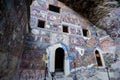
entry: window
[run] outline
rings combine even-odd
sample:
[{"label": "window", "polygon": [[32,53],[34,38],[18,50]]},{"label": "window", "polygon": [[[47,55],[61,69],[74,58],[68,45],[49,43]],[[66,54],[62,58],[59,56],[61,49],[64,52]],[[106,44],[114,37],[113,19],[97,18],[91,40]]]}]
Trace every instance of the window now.
[{"label": "window", "polygon": [[69,33],[68,32],[68,26],[63,25],[63,32]]},{"label": "window", "polygon": [[88,37],[89,37],[89,31],[86,29],[82,29],[83,33],[83,36]]},{"label": "window", "polygon": [[39,20],[38,21],[38,27],[43,28],[44,28],[45,24],[45,21]]},{"label": "window", "polygon": [[98,66],[103,66],[102,62],[101,57],[98,50],[96,50],[95,53]]},{"label": "window", "polygon": [[60,13],[60,7],[55,6],[53,5],[49,5],[49,10],[52,11],[59,13]]}]

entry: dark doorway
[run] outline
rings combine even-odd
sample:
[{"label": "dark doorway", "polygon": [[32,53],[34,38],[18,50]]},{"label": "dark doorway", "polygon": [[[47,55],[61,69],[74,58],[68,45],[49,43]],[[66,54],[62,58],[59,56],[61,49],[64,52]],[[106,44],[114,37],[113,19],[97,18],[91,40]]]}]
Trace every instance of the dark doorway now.
[{"label": "dark doorway", "polygon": [[55,54],[55,72],[63,72],[64,70],[64,52],[63,48],[57,48]]}]

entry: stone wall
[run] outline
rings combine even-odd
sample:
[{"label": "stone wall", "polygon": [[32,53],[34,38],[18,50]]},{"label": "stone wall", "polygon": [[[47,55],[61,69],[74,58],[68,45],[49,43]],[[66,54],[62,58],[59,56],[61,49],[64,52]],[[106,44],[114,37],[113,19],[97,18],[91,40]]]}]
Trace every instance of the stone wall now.
[{"label": "stone wall", "polygon": [[[71,9],[60,2],[55,0],[43,0],[39,1],[34,1],[32,5],[31,6],[31,23],[30,21],[31,29],[31,33],[27,35],[26,35],[24,43],[24,49],[25,49],[22,55],[19,71],[19,80],[28,79],[40,79],[44,78],[45,74],[45,64],[43,60],[43,57],[46,53],[46,48],[55,44],[60,43],[64,44],[67,47],[68,51],[68,57],[75,58],[71,60],[70,61],[70,66],[71,72],[73,72],[74,74],[75,68],[80,71],[78,73],[78,75],[82,74],[82,70],[85,70],[86,72],[86,76],[90,76],[89,72],[94,71],[92,70],[88,70],[89,66],[94,66],[92,65],[97,64],[95,56],[95,49],[98,48],[101,50],[103,49],[104,50],[103,46],[99,43],[99,41],[98,34],[94,31],[96,30],[95,26],[91,24],[88,20],[84,18]],[[49,4],[51,4],[60,7],[60,13],[58,13],[48,10]],[[83,29],[88,29],[90,33],[90,35],[88,38],[83,36],[82,28]],[[38,20],[40,20],[45,21],[45,25],[44,28],[42,28],[38,27]],[[62,25],[68,26],[68,33],[63,32]],[[84,49],[84,53],[82,54],[81,55],[77,49],[76,51],[76,47],[79,48]],[[103,68],[103,72],[107,72],[104,70]],[[99,34],[99,35],[103,35],[101,34],[103,33]]]},{"label": "stone wall", "polygon": [[[78,71],[76,76],[80,79],[97,79],[99,80],[98,75],[102,75],[102,73],[106,73],[106,68],[100,69],[94,69],[93,64],[97,64],[94,53],[94,51],[96,47],[101,49],[103,54],[103,56],[107,66],[112,65],[112,70],[110,66],[110,71],[119,74],[120,72],[118,67],[120,58],[119,57],[120,53],[119,48],[120,48],[119,43],[119,9],[115,9],[112,11],[110,13],[107,17],[103,18],[99,23],[100,25],[104,27],[101,28],[109,31],[107,33],[104,31],[97,28],[93,25],[86,19],[81,16],[71,9],[62,3],[55,0],[41,0],[40,2],[34,1],[32,5],[31,6],[31,23],[30,21],[31,28],[31,32],[30,34],[26,34],[27,31],[28,33],[27,26],[30,24],[27,24],[29,19],[27,19],[27,15],[29,12],[29,6],[30,4],[26,6],[28,3],[22,0],[10,0],[12,1],[5,0],[0,1],[1,8],[0,6],[0,62],[0,80],[20,80],[27,79],[25,80],[34,79],[39,79],[44,78],[45,74],[45,64],[43,60],[43,55],[46,54],[46,48],[57,43],[60,43],[65,44],[69,52],[69,56],[67,56],[75,59],[70,60],[70,64],[71,72],[73,71],[74,74],[75,67]],[[61,13],[58,13],[48,10],[49,3],[50,4],[61,7],[60,12]],[[88,29],[90,32],[90,36],[89,38],[83,37],[82,29]],[[41,20],[45,21],[45,26],[44,28],[40,28],[36,25],[38,25],[38,19]],[[64,33],[62,29],[62,25],[67,25],[69,29],[68,28],[68,33]],[[84,49],[84,54],[79,54],[79,50],[78,52],[75,47]],[[115,44],[114,41],[106,34],[109,34],[109,32],[111,37],[115,40]],[[104,79],[106,80],[107,74],[105,74]],[[113,53],[116,49],[116,52],[117,56]],[[108,24],[105,24],[105,20],[107,20]],[[23,43],[23,37],[24,39],[24,46]],[[117,77],[119,80],[119,75]],[[114,78],[114,75],[111,76]],[[25,38],[23,35],[25,34]],[[117,43],[117,47],[115,47],[116,45]],[[95,31],[96,29],[97,33]],[[95,73],[97,74],[92,74]]]},{"label": "stone wall", "polygon": [[[75,47],[85,48],[85,53],[89,55],[93,53],[95,51],[93,51],[97,44],[96,37],[96,33],[92,24],[90,23],[85,19],[81,16],[79,15],[71,9],[66,6],[58,1],[50,0],[52,1],[48,0],[49,1],[45,0],[47,1],[41,1],[41,3],[40,3],[36,1],[31,6],[31,24],[35,17],[36,19],[36,20],[35,24],[31,26],[33,31],[35,29],[39,31],[40,32],[36,35],[33,33],[35,36],[40,37],[39,40],[40,38],[39,42],[36,43],[42,46],[36,46],[40,49],[45,49],[49,46],[53,45],[57,43],[62,43],[66,45],[69,51],[69,55],[74,56],[74,57],[78,55],[79,55],[77,51],[76,49],[75,51]],[[58,13],[48,10],[49,3],[50,4],[52,4],[61,8],[60,11],[60,13]],[[85,39],[83,36],[82,29],[87,29],[91,32],[90,33],[91,36],[89,38],[91,39]],[[45,21],[45,28],[39,28],[38,25],[38,21],[39,19]],[[63,32],[62,27],[64,25],[68,26],[68,33]],[[43,14],[44,13],[46,14]],[[61,38],[63,39],[60,39]]]}]

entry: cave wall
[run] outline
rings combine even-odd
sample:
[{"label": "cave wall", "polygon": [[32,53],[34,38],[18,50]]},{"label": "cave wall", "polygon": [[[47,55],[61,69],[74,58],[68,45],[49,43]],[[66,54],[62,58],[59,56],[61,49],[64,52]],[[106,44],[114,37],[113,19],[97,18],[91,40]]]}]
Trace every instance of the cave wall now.
[{"label": "cave wall", "polygon": [[18,70],[18,66],[20,59],[20,57],[23,51],[23,43],[24,33],[25,35],[28,31],[27,27],[28,23],[27,12],[26,2],[23,0],[0,0],[0,80],[14,80],[14,77],[16,77],[16,74]]}]

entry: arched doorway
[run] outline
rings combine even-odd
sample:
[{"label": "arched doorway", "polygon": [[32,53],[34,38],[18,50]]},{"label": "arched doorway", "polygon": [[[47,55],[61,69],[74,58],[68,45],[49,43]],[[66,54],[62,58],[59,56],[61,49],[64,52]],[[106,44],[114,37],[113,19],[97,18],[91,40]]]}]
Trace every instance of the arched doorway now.
[{"label": "arched doorway", "polygon": [[63,48],[60,48],[60,47],[56,49],[55,54],[55,72],[64,72],[64,52]]},{"label": "arched doorway", "polygon": [[[47,65],[50,72],[54,72],[58,70],[56,69],[62,69],[62,73],[63,71],[65,76],[71,75],[70,74],[70,60],[66,57],[68,57],[68,53],[67,46],[63,45],[65,44],[59,43],[48,47],[46,50],[48,58],[48,62]],[[59,59],[62,61],[60,62],[57,61],[59,60],[56,60],[57,56],[60,56],[60,53],[62,53],[61,56],[63,58]],[[64,65],[60,67],[62,68],[57,67],[58,63],[63,63],[62,65]],[[56,62],[56,68],[55,65],[55,60]]]}]

